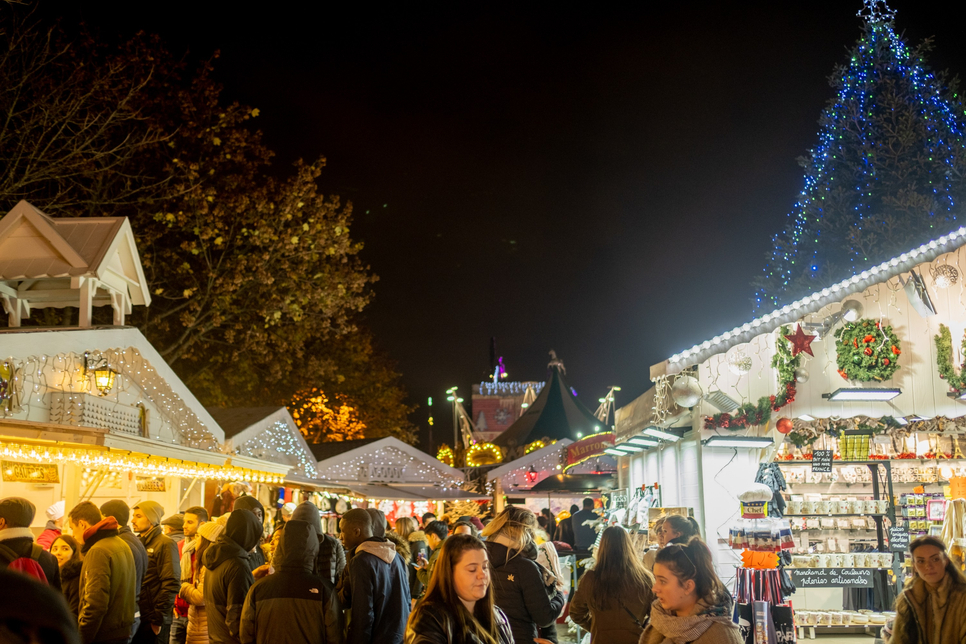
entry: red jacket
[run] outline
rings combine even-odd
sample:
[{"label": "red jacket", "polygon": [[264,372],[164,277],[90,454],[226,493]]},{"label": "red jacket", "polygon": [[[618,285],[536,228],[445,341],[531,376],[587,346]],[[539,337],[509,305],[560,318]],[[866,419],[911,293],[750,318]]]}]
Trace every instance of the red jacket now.
[{"label": "red jacket", "polygon": [[56,527],[53,521],[48,521],[45,530],[36,538],[36,543],[48,552],[52,544],[58,537],[62,535],[62,530]]}]

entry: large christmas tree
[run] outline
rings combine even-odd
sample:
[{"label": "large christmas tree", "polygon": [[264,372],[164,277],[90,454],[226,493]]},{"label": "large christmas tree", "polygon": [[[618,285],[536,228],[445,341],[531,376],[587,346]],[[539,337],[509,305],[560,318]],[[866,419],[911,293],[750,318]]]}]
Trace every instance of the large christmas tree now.
[{"label": "large christmas tree", "polygon": [[782,232],[774,237],[762,276],[755,280],[755,308],[771,309],[843,279],[960,226],[960,201],[966,197],[965,111],[954,82],[928,68],[923,60],[930,43],[911,49],[894,30],[894,14],[882,0],[867,0],[858,15],[863,19],[862,34],[845,64],[836,69],[830,81],[836,92],[821,116],[819,142],[801,162],[805,170],[805,184]]}]

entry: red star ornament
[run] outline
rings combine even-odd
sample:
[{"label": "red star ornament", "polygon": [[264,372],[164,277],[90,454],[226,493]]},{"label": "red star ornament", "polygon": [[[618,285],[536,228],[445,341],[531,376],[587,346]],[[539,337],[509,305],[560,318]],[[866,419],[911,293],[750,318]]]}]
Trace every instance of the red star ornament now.
[{"label": "red star ornament", "polygon": [[792,356],[794,357],[803,352],[814,357],[811,347],[811,342],[815,340],[817,336],[805,334],[799,323],[795,334],[782,336],[792,343]]}]

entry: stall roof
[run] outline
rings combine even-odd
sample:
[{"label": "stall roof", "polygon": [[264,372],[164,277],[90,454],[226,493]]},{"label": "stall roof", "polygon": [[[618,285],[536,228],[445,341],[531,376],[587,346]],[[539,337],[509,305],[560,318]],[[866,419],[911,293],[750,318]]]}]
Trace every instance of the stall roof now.
[{"label": "stall roof", "polygon": [[[375,439],[367,439],[313,444],[309,447],[319,460],[317,466],[320,482],[349,487],[355,484],[369,483],[414,484],[444,484],[457,481],[461,483],[465,481],[464,473],[443,463],[437,459],[392,436]],[[403,481],[391,480],[368,481],[360,477],[359,468],[369,465],[384,465],[378,462],[378,453],[383,450],[390,452],[401,453],[408,463],[415,466],[410,473],[421,471],[420,478]]]},{"label": "stall roof", "polygon": [[607,474],[577,474],[573,475],[559,474],[550,476],[533,486],[529,491],[534,492],[577,492],[581,493],[614,490],[617,486],[617,480],[615,476]]},{"label": "stall roof", "polygon": [[589,435],[595,433],[595,428],[605,424],[579,401],[565,380],[563,363],[556,359],[550,364],[550,375],[548,381],[532,405],[508,428],[492,441],[500,447],[524,446],[538,439],[548,438],[552,440],[568,439],[575,440],[579,438],[578,434]]},{"label": "stall roof", "polygon": [[552,444],[531,452],[517,459],[505,463],[487,472],[487,479],[491,481],[495,479],[506,475],[518,469],[527,467],[554,452],[558,452],[565,447],[573,443],[573,441],[566,439],[562,439]]},{"label": "stall roof", "polygon": [[251,408],[210,408],[209,411],[225,432],[226,440],[224,448],[225,452],[291,465],[293,474],[298,473],[301,477],[311,479],[318,475],[316,458],[286,407],[276,406]]}]

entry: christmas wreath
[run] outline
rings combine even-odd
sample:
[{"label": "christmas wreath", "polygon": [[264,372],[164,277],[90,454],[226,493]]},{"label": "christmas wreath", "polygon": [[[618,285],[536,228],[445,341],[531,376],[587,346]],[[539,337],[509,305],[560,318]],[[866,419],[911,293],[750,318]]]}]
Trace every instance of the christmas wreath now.
[{"label": "christmas wreath", "polygon": [[863,319],[847,324],[835,332],[837,355],[838,372],[844,379],[860,381],[880,381],[890,379],[899,367],[898,361],[901,354],[900,343],[891,326],[882,326],[880,322],[870,319]]},{"label": "christmas wreath", "polygon": [[745,403],[732,412],[716,414],[705,419],[704,429],[712,430],[722,428],[737,431],[753,426],[757,426],[768,422],[773,411],[777,412],[786,405],[794,401],[796,392],[795,381],[796,383],[795,371],[800,365],[801,359],[799,355],[794,356],[785,336],[791,334],[789,327],[781,327],[776,344],[776,352],[772,360],[772,366],[778,370],[779,394],[760,397],[756,404]]},{"label": "christmas wreath", "polygon": [[[937,364],[940,376],[948,383],[950,389],[958,394],[966,390],[966,365],[960,365],[961,370],[958,374],[953,366],[952,353],[953,353],[950,329],[944,325],[940,324],[940,333],[934,337],[937,350]],[[966,355],[966,336],[965,334],[961,348],[963,355]]]}]

